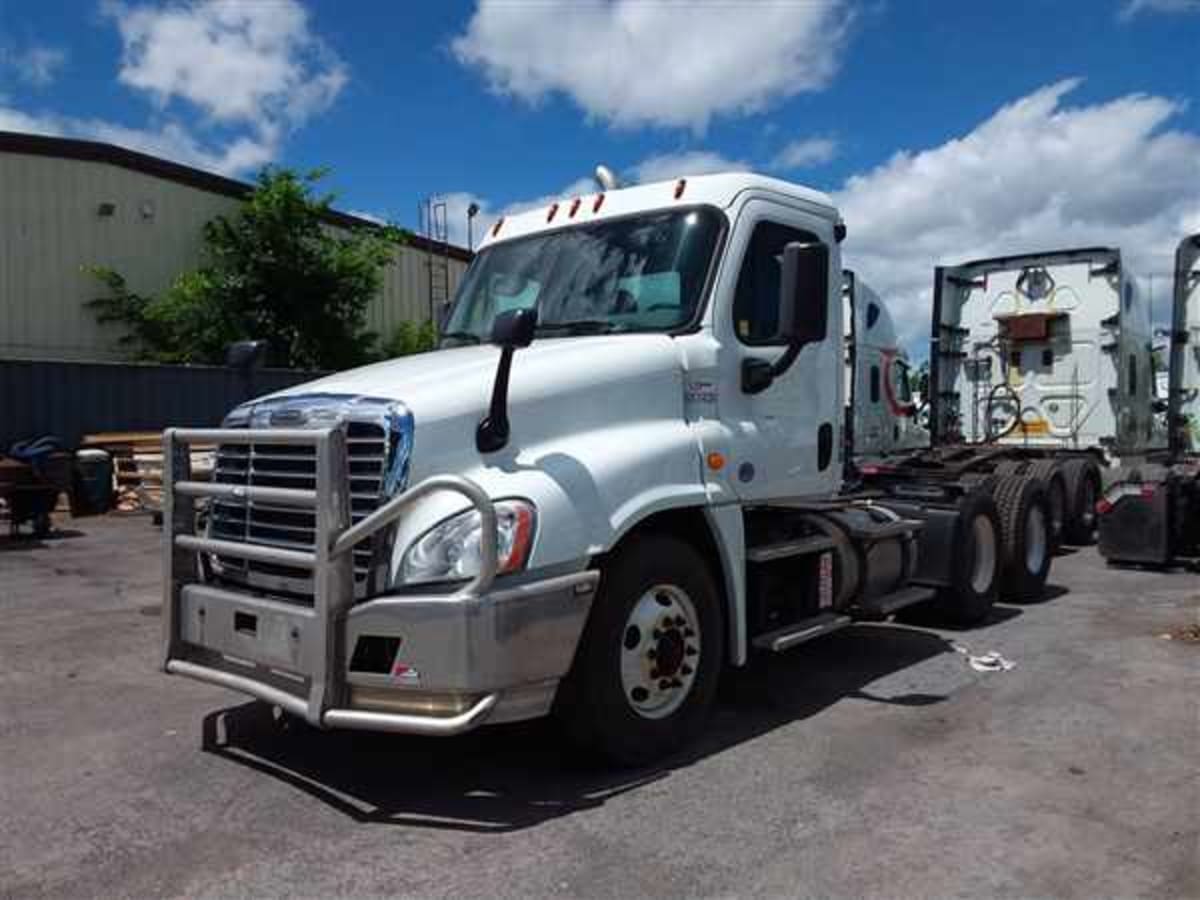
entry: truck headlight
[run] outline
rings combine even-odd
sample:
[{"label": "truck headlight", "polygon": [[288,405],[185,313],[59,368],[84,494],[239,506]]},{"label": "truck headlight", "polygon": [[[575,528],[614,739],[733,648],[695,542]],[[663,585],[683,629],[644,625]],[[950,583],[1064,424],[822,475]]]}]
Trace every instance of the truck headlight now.
[{"label": "truck headlight", "polygon": [[[464,580],[474,577],[480,570],[481,515],[473,509],[452,517],[435,526],[411,544],[405,553],[400,568],[400,582],[408,585],[443,581]],[[535,509],[530,503],[518,500],[496,501],[498,574],[513,572],[525,567],[531,546],[535,521]]]}]

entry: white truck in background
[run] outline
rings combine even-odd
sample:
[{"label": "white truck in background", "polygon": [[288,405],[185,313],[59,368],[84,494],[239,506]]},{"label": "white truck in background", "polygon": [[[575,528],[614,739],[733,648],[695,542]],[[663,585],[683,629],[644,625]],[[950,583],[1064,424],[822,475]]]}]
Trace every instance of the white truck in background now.
[{"label": "white truck in background", "polygon": [[[753,651],[780,652],[863,619],[877,620],[921,603],[961,625],[985,620],[1000,588],[1002,518],[989,491],[945,484],[929,497],[888,498],[858,491],[843,478],[844,369],[841,219],[826,194],[748,172],[688,178],[567,198],[493,224],[460,287],[438,351],[345,372],[242,405],[217,429],[170,429],[164,434],[164,670],[247,693],[317,726],[450,736],[487,724],[554,714],[577,743],[619,763],[643,763],[675,750],[698,732],[711,708],[721,669],[745,664]],[[1046,531],[1045,505],[1036,483],[1016,475],[987,485],[1007,504],[1020,495],[1019,529],[1004,525],[1010,561],[1043,582],[1049,562],[1027,538]],[[219,445],[213,482],[191,479],[186,448],[197,441]]]},{"label": "white truck in background", "polygon": [[930,447],[903,459],[866,472],[868,485],[902,495],[910,482],[935,478],[987,485],[993,477],[1024,474],[1042,485],[1051,514],[1050,545],[1091,543],[1095,530],[1095,504],[1100,495],[1103,471],[1117,458],[1165,445],[1166,435],[1158,414],[1149,308],[1116,249],[1104,247],[1031,253],[936,268],[930,351],[929,421]]},{"label": "white truck in background", "polygon": [[1183,238],[1176,250],[1169,346],[1166,426],[1169,441],[1165,451],[1153,449],[1124,455],[1115,468],[1106,473],[1104,494],[1097,503],[1099,550],[1110,563],[1164,566],[1200,558],[1200,233]]},{"label": "white truck in background", "polygon": [[922,404],[913,392],[912,373],[907,352],[900,344],[893,319],[887,306],[875,291],[852,271],[845,270],[843,289],[846,307],[843,322],[846,344],[847,454],[856,465],[878,462],[893,454],[919,449],[929,445],[929,432],[921,423]]}]

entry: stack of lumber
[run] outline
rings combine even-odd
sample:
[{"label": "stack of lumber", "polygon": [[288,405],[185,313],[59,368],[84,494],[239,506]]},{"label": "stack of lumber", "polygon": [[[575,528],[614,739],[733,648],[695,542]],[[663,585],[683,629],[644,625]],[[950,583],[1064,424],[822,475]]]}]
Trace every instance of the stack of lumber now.
[{"label": "stack of lumber", "polygon": [[[117,510],[127,512],[145,509],[156,511],[161,510],[161,493],[163,465],[161,432],[105,432],[84,436],[80,447],[106,450],[112,457],[117,485]],[[191,449],[192,480],[210,480],[215,462],[216,445],[193,445]]]}]

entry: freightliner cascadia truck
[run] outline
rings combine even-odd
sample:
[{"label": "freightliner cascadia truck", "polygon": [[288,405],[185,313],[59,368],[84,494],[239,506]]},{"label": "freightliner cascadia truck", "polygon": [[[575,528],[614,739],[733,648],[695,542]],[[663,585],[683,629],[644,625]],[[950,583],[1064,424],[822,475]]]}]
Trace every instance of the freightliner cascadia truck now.
[{"label": "freightliner cascadia truck", "polygon": [[[863,619],[878,620],[919,603],[950,621],[969,624],[985,620],[999,589],[1001,520],[991,492],[964,484],[922,499],[858,491],[844,479],[844,346],[841,242],[846,230],[829,196],[779,180],[741,172],[695,177],[571,197],[494,222],[464,278],[443,328],[442,350],[344,372],[239,406],[216,429],[169,429],[164,435],[165,671],[242,691],[318,727],[448,736],[495,723],[553,715],[569,739],[620,764],[644,763],[679,748],[703,727],[723,668],[744,666],[753,652],[782,652]],[[1045,531],[1041,488],[1019,474],[990,487],[1003,498],[1030,488],[1037,503],[1021,512]],[[187,449],[197,443],[218,445],[213,480],[193,479]]]},{"label": "freightliner cascadia truck", "polygon": [[1167,451],[1124,456],[1116,467],[1107,473],[1104,495],[1097,501],[1099,552],[1111,563],[1162,566],[1200,559],[1200,233],[1183,239],[1176,250],[1171,324],[1168,331],[1169,352],[1166,427],[1168,434]]}]

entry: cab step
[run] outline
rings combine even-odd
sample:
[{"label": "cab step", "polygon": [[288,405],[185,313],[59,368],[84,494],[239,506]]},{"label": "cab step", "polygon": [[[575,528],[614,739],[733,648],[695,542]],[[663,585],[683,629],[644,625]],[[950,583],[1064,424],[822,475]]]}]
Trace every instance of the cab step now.
[{"label": "cab step", "polygon": [[782,652],[807,641],[838,630],[853,623],[853,619],[848,616],[828,611],[755,637],[752,642],[755,647],[774,652]]},{"label": "cab step", "polygon": [[936,590],[930,587],[915,585],[910,585],[876,599],[858,608],[861,613],[876,617],[884,617],[904,608],[932,599],[936,594]]},{"label": "cab step", "polygon": [[751,547],[747,550],[747,560],[752,563],[764,563],[771,562],[781,559],[809,555],[833,549],[835,545],[833,540],[825,535],[814,535],[803,538]]}]

